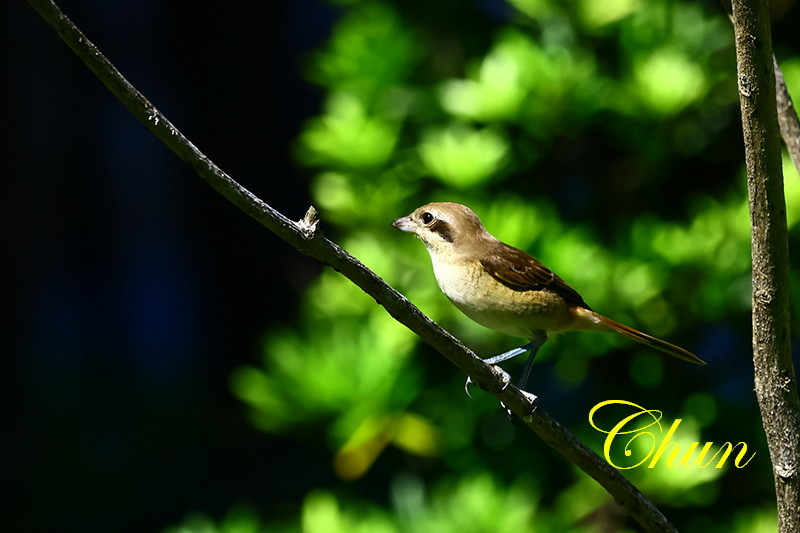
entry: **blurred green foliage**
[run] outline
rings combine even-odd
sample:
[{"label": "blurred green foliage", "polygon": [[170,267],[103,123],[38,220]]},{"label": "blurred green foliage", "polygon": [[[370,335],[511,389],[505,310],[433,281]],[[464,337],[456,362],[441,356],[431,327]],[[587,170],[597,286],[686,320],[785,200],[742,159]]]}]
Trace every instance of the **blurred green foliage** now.
[{"label": "blurred green foliage", "polygon": [[[745,441],[758,455],[745,469],[636,469],[625,472],[684,531],[754,532],[775,530],[771,473],[753,394],[749,357],[749,228],[740,143],[731,27],[716,4],[681,0],[462,2],[457,13],[446,13],[434,2],[345,1],[329,43],[305,65],[307,78],[324,89],[325,101],[319,116],[308,122],[297,142],[297,160],[315,172],[309,187],[330,236],[434,318],[488,357],[517,343],[462,318],[437,290],[423,245],[390,227],[390,221],[431,200],[468,203],[495,236],[531,252],[566,279],[600,312],[693,349],[711,365],[693,369],[610,335],[568,334],[543,348],[532,383],[543,404],[597,451],[604,437],[589,427],[586,417],[594,403],[617,397],[664,411],[665,419],[682,418],[680,441]],[[217,522],[196,515],[169,532],[385,532],[620,531],[632,526],[602,489],[529,434],[509,424],[490,396],[480,393],[471,401],[462,392],[463,377],[338,273],[326,269],[302,296],[301,312],[292,323],[271,327],[260,364],[238,369],[231,378],[232,391],[245,403],[255,426],[282,439],[316,444],[341,482],[333,485],[307,476],[305,499],[280,503],[296,512],[262,518],[239,509]],[[794,236],[800,212],[800,182],[788,158],[785,165],[789,222]],[[800,88],[800,54],[784,61],[787,83]],[[264,460],[304,461],[300,456]]]}]

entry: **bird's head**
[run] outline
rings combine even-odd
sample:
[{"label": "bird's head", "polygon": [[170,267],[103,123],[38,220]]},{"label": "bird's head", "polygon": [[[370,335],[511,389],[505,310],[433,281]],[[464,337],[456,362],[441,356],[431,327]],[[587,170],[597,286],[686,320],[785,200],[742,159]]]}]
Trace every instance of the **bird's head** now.
[{"label": "bird's head", "polygon": [[420,207],[407,216],[396,219],[391,225],[402,231],[413,233],[422,240],[431,254],[436,254],[448,251],[460,250],[466,252],[487,239],[494,240],[484,227],[476,214],[469,208],[460,204],[448,202],[434,202]]}]

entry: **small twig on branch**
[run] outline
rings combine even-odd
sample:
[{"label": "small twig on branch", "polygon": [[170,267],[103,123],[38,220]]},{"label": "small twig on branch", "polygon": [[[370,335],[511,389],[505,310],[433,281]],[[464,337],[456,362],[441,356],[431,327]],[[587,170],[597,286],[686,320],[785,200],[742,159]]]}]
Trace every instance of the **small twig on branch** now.
[{"label": "small twig on branch", "polygon": [[411,303],[355,258],[322,235],[318,228],[316,211],[312,207],[302,221],[294,222],[272,208],[228,176],[190,142],[140,93],[128,82],[51,0],[28,0],[41,17],[53,27],[59,36],[125,106],[141,122],[203,179],[232,203],[301,252],[333,267],[372,297],[396,319],[418,335],[485,389],[495,395],[550,446],[597,481],[647,532],[676,532],[675,528],[653,504],[623,476],[584,444],[568,430],[540,408],[534,412],[530,398],[512,385],[507,385],[507,376],[501,369],[486,364],[457,339],[436,324]]},{"label": "small twig on branch", "polygon": [[789,279],[787,225],[776,105],[774,60],[772,53],[768,0],[734,0],[732,4],[736,49],[739,93],[742,118],[750,209],[753,270],[753,359],[755,374],[755,389],[772,462],[777,501],[779,530],[786,533],[800,531],[800,398],[792,359],[789,320]]}]

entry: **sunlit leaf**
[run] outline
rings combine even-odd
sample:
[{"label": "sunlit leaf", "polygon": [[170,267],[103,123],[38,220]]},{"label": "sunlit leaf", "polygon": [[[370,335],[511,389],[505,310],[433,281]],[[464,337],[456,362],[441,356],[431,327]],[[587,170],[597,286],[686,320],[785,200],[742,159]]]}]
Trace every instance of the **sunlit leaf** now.
[{"label": "sunlit leaf", "polygon": [[588,28],[596,28],[616,21],[628,15],[640,7],[641,0],[614,0],[603,2],[598,2],[591,0],[582,0],[579,5],[579,11],[581,18],[581,22]]},{"label": "sunlit leaf", "polygon": [[476,129],[461,124],[447,127],[431,129],[424,136],[419,148],[420,155],[430,173],[449,185],[456,187],[470,187],[488,179],[500,170],[508,150],[508,145],[502,136],[487,129]]},{"label": "sunlit leaf", "polygon": [[328,102],[326,114],[310,122],[301,137],[302,147],[308,162],[328,164],[348,168],[371,168],[386,162],[391,154],[397,140],[398,128],[396,124],[376,116],[369,116],[361,101],[354,94],[342,92],[332,95]]},{"label": "sunlit leaf", "polygon": [[664,48],[638,58],[634,66],[634,83],[643,102],[647,108],[659,114],[669,115],[677,113],[696,102],[704,93],[708,85],[705,74],[700,66],[684,54],[674,49]]}]

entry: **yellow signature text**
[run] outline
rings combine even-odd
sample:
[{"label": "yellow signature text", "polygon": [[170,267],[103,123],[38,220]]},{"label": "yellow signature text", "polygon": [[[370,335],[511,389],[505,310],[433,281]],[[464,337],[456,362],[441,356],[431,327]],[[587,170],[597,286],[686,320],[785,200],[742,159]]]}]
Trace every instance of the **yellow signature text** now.
[{"label": "yellow signature text", "polygon": [[[701,448],[699,442],[678,444],[673,438],[683,419],[676,419],[665,432],[661,421],[663,412],[644,408],[637,404],[623,400],[608,400],[596,404],[589,413],[589,421],[593,428],[607,435],[604,442],[603,450],[606,461],[616,469],[630,469],[638,467],[655,468],[660,462],[665,461],[668,468],[705,468],[713,464],[715,468],[721,468],[738,447],[739,451],[733,460],[735,468],[743,468],[754,458],[755,451],[747,458],[747,443],[741,442],[734,445],[729,442],[720,445],[712,455],[708,457],[715,446],[713,442],[706,442]],[[612,405],[621,405],[633,409],[632,414],[626,416],[609,429],[604,429],[595,424],[595,416],[598,411]],[[634,464],[623,466],[612,460],[612,453],[624,443],[624,455],[629,458],[625,463],[633,461]]]}]

